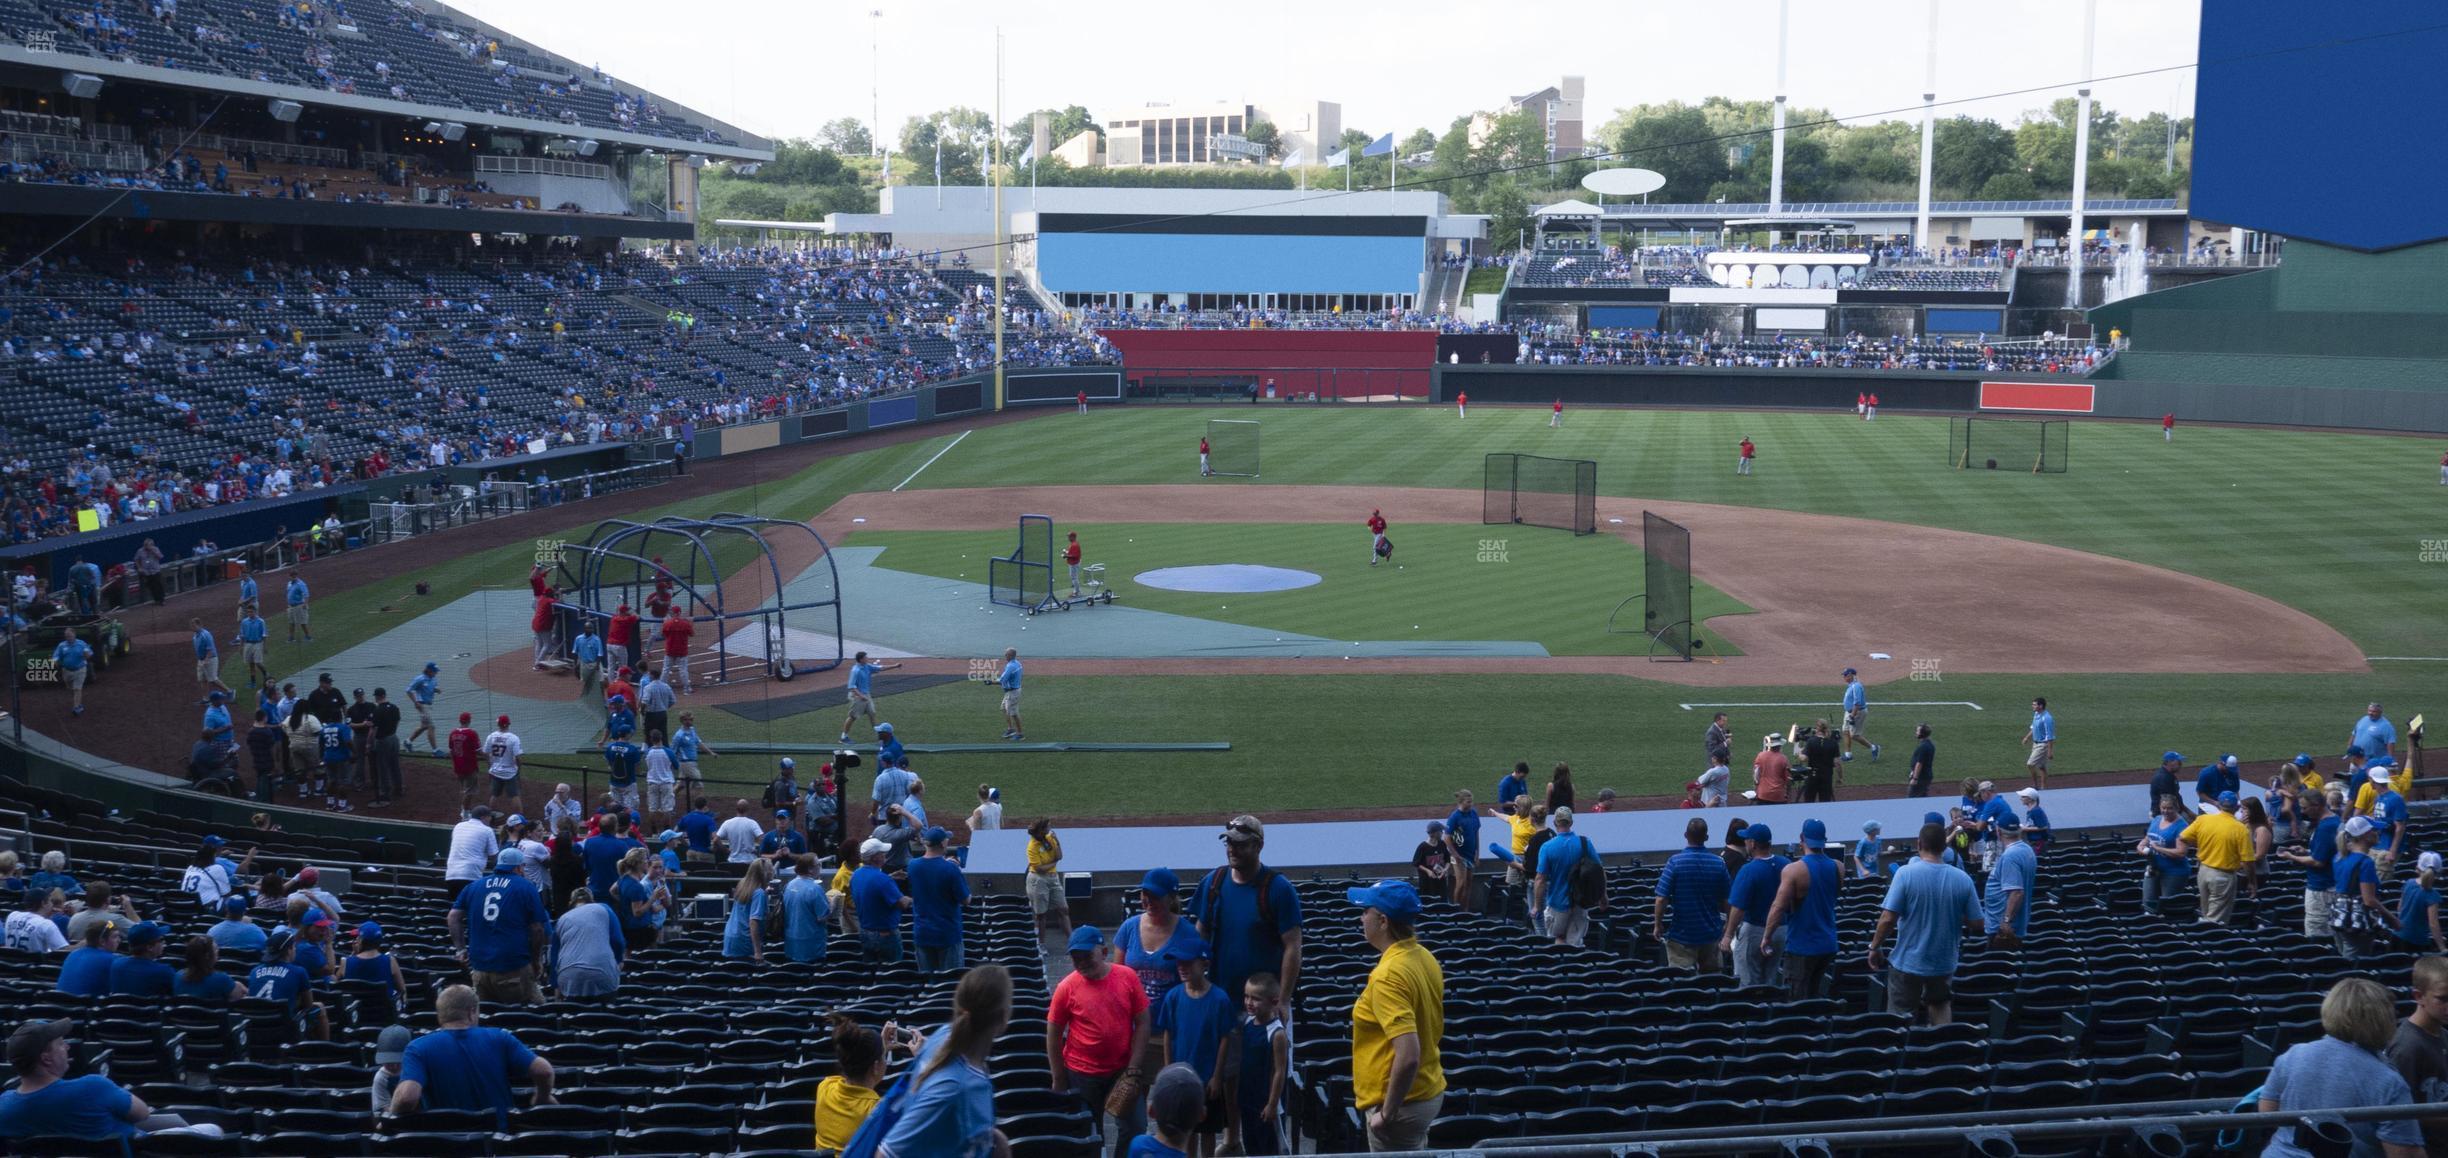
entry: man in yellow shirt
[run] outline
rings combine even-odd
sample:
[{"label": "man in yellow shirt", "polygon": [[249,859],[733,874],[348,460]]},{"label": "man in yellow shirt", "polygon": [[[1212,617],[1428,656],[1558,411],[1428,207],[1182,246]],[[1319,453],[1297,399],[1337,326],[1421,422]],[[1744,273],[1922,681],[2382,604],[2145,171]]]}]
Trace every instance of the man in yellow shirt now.
[{"label": "man in yellow shirt", "polygon": [[2231,917],[2239,873],[2254,856],[2254,842],[2250,831],[2233,815],[2240,805],[2235,793],[2222,791],[2214,805],[2205,806],[2202,814],[2179,835],[2179,846],[2194,854],[2198,862],[2197,881],[2201,922],[2225,925]]},{"label": "man in yellow shirt", "polygon": [[1352,1012],[1354,1103],[1363,1114],[1371,1152],[1424,1149],[1428,1129],[1440,1110],[1446,1085],[1440,1061],[1444,995],[1441,966],[1417,940],[1413,929],[1422,908],[1415,886],[1405,880],[1384,880],[1370,887],[1348,889],[1347,898],[1360,908],[1363,936],[1381,953]]}]

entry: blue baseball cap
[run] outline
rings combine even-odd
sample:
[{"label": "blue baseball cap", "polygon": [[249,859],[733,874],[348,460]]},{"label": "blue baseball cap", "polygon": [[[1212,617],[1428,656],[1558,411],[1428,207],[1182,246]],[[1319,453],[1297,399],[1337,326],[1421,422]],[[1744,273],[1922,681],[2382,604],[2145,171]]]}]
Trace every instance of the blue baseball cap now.
[{"label": "blue baseball cap", "polygon": [[1923,820],[1923,824],[1945,824],[1945,818],[1938,812],[1934,811],[1926,812]]},{"label": "blue baseball cap", "polygon": [[2216,798],[2217,803],[2223,806],[2233,806],[2238,804],[2238,795],[2231,791],[2221,791]]},{"label": "blue baseball cap", "polygon": [[123,938],[125,944],[132,946],[154,943],[162,940],[168,931],[168,926],[157,922],[147,921],[140,921],[130,925]]},{"label": "blue baseball cap", "polygon": [[2291,763],[2300,768],[2311,768],[2314,764],[2314,759],[2307,753],[2299,753]]},{"label": "blue baseball cap", "polygon": [[1179,888],[1179,879],[1176,873],[1169,868],[1160,866],[1149,870],[1144,874],[1139,886],[1142,892],[1171,896],[1177,893]]},{"label": "blue baseball cap", "polygon": [[1408,921],[1416,918],[1421,911],[1421,902],[1415,887],[1408,881],[1387,879],[1370,886],[1347,889],[1347,899],[1358,907],[1378,909],[1384,916]]},{"label": "blue baseball cap", "polygon": [[384,931],[378,923],[369,921],[360,925],[357,930],[357,936],[360,942],[368,944],[378,944],[384,939]]},{"label": "blue baseball cap", "polygon": [[223,913],[227,916],[235,917],[245,914],[248,910],[248,902],[243,898],[233,896],[225,899],[221,906]]},{"label": "blue baseball cap", "polygon": [[227,843],[226,839],[216,834],[208,834],[202,838],[201,842],[205,847],[218,848],[224,847]]},{"label": "blue baseball cap", "polygon": [[931,826],[925,830],[922,837],[925,843],[931,845],[942,845],[948,843],[950,839],[950,833],[945,829],[939,826]]},{"label": "blue baseball cap", "polygon": [[506,848],[500,850],[496,858],[496,867],[508,869],[523,867],[526,857],[522,850],[515,848]]},{"label": "blue baseball cap", "polygon": [[1849,677],[1857,674],[1856,668],[1848,667],[1843,670],[1842,675]]},{"label": "blue baseball cap", "polygon": [[2181,762],[2184,758],[2181,753],[2173,750],[2168,750],[2163,753],[2162,759],[2163,763],[2168,762]]},{"label": "blue baseball cap", "polygon": [[1083,925],[1074,930],[1068,941],[1068,951],[1073,952],[1090,952],[1103,948],[1108,942],[1107,937],[1100,928],[1090,925]]},{"label": "blue baseball cap", "polygon": [[2343,755],[2347,758],[2359,758],[2365,755],[2364,751],[2358,746],[2349,746]]},{"label": "blue baseball cap", "polygon": [[2370,758],[2367,767],[2395,767],[2395,759],[2385,754]]},{"label": "blue baseball cap", "polygon": [[437,674],[439,670],[438,664],[431,662],[427,662],[423,667],[423,671],[427,674]]},{"label": "blue baseball cap", "polygon": [[1768,843],[1773,841],[1772,829],[1764,823],[1754,823],[1741,831],[1740,835],[1744,840]]},{"label": "blue baseball cap", "polygon": [[1184,924],[1168,942],[1155,956],[1155,964],[1161,966],[1177,966],[1184,962],[1194,960],[1207,960],[1211,950],[1201,935]]},{"label": "blue baseball cap", "polygon": [[2020,821],[2010,815],[2002,818],[1996,822],[1996,826],[2000,832],[2020,832],[2023,826]]},{"label": "blue baseball cap", "polygon": [[1814,818],[1805,820],[1801,828],[1801,841],[1807,848],[1824,848],[1828,842],[1827,830],[1823,821]]},{"label": "blue baseball cap", "polygon": [[893,725],[888,722],[875,724],[874,731],[881,734],[892,734],[894,731]]}]

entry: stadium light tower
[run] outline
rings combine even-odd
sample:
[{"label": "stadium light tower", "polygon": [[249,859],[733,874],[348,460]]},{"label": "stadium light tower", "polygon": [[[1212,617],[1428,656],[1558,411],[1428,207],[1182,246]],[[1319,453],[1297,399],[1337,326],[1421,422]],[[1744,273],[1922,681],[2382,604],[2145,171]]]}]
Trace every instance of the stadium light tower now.
[{"label": "stadium light tower", "polygon": [[1772,220],[1781,214],[1784,170],[1789,24],[1789,0],[1779,0],[1776,77],[1772,116],[1772,165],[1768,213],[1772,221],[1769,232],[1769,242],[1772,247],[1777,243],[1780,232]]},{"label": "stadium light tower", "polygon": [[881,9],[870,9],[871,43],[871,156],[878,154],[882,147],[882,134],[880,120],[880,23],[883,13]]},{"label": "stadium light tower", "polygon": [[2080,87],[2078,93],[2070,208],[2067,307],[2078,309],[2082,307],[2082,254],[2087,176],[2087,158],[2089,143],[2097,0],[2085,0],[2082,26]]},{"label": "stadium light tower", "polygon": [[1938,54],[1938,0],[1927,0],[1928,18],[1927,57],[1923,98],[1915,239],[1915,246],[1925,251],[1930,250],[1930,224],[1934,151],[1934,108]]}]

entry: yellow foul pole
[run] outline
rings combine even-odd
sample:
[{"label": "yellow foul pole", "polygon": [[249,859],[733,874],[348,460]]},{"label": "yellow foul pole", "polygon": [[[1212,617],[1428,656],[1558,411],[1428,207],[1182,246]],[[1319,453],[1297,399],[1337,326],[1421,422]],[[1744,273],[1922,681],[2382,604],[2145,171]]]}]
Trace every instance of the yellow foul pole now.
[{"label": "yellow foul pole", "polygon": [[1003,206],[1003,124],[1001,115],[1003,82],[1003,42],[999,27],[995,35],[995,59],[996,75],[993,118],[991,126],[993,143],[993,194],[992,199],[994,266],[993,317],[994,353],[994,410],[999,411],[1005,407],[1005,320],[1006,224]]}]

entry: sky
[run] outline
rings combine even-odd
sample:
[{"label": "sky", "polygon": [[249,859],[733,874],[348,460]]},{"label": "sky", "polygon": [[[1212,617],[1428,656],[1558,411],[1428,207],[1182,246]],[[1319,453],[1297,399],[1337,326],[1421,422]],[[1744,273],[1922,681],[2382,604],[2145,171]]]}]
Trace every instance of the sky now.
[{"label": "sky", "polygon": [[[1004,120],[1037,108],[1081,104],[1102,121],[1158,103],[1338,101],[1346,127],[1403,135],[1556,83],[1563,74],[1585,75],[1591,131],[1622,107],[1665,100],[1764,99],[1775,94],[1777,0],[1572,0],[1522,0],[1494,7],[1436,0],[1152,5],[1142,0],[935,0],[698,0],[678,8],[662,0],[452,0],[454,6],[513,35],[764,137],[810,136],[835,117],[870,120],[877,105],[891,141],[906,118],[955,105],[993,108],[995,28],[1004,33]],[[1939,115],[1973,114],[2007,121],[2073,92],[2081,76],[2082,0],[1937,0]],[[1788,94],[1793,105],[1875,120],[1881,112],[1916,118],[1925,76],[1929,0],[1804,0],[1792,4]],[[2093,78],[2156,70],[2149,75],[2096,81],[2094,97],[2130,115],[2191,108],[2200,0],[2109,0],[2099,5]]]}]

